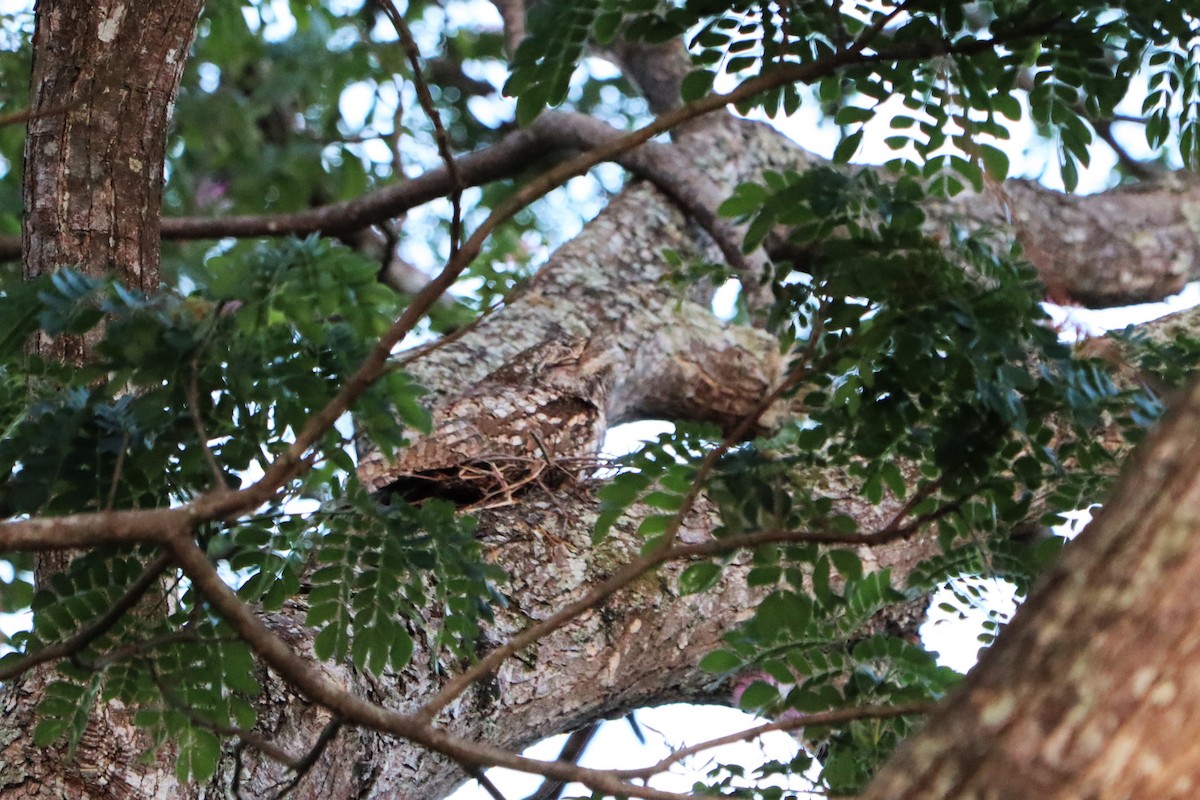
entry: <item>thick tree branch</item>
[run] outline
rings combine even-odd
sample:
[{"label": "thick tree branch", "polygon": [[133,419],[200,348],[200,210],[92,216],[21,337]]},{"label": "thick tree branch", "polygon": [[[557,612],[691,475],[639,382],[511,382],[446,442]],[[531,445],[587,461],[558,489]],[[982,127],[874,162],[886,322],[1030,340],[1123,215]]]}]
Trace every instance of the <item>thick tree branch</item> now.
[{"label": "thick tree branch", "polygon": [[176,531],[185,528],[190,531],[192,520],[187,511],[179,509],[147,509],[143,510],[107,511],[56,517],[39,517],[0,523],[0,553],[18,552],[43,552],[95,547],[106,544],[122,544],[161,543]]},{"label": "thick tree branch", "polygon": [[1175,173],[1153,183],[1114,189],[1098,195],[1071,196],[1052,191],[1028,181],[1007,181],[998,196],[963,195],[946,204],[929,207],[934,219],[972,221],[999,230],[1013,230],[1046,286],[1051,299],[1098,308],[1155,301],[1180,291],[1184,285],[1200,276],[1200,181],[1184,173]]},{"label": "thick tree branch", "polygon": [[584,173],[592,167],[640,145],[688,120],[793,81],[809,81],[833,73],[843,65],[871,58],[851,51],[832,55],[823,61],[807,65],[789,65],[769,74],[750,79],[728,93],[709,95],[664,114],[642,128],[594,148],[548,170],[521,187],[497,206],[453,255],[439,275],[430,282],[376,344],[363,362],[325,407],[309,418],[286,453],[266,468],[264,476],[251,487],[221,495],[209,495],[204,505],[205,513],[213,517],[249,510],[275,494],[285,483],[303,472],[310,450],[367,389],[384,373],[391,350],[418,324],[428,310],[474,260],[486,239],[504,222],[534,201],[573,177]]},{"label": "thick tree branch", "polygon": [[[1015,228],[1054,299],[1099,307],[1154,301],[1177,292],[1189,281],[1200,277],[1200,237],[1193,219],[1200,204],[1200,187],[1181,175],[1162,183],[1118,189],[1094,196],[1068,196],[1025,181],[1005,182],[1003,198],[966,194],[942,203],[930,203],[926,210],[938,226],[951,219],[968,220],[1002,230]],[[184,240],[212,238],[325,234],[346,237],[452,192],[454,183],[443,167],[407,181],[389,185],[355,199],[290,214],[164,219],[162,238]],[[614,156],[613,160],[663,189],[708,231],[732,265],[754,272],[738,249],[739,229],[715,216],[715,208],[732,187],[713,181],[731,159],[704,168],[672,147],[650,142],[638,149]],[[598,121],[566,113],[547,113],[528,129],[513,132],[491,148],[456,159],[463,186],[476,186],[517,175],[548,148],[568,150],[614,140],[621,134]],[[0,260],[20,257],[20,242],[16,237],[0,237]],[[781,159],[776,168],[801,168],[816,161],[793,150],[790,162]],[[1100,246],[1078,247],[1083,240]]]}]

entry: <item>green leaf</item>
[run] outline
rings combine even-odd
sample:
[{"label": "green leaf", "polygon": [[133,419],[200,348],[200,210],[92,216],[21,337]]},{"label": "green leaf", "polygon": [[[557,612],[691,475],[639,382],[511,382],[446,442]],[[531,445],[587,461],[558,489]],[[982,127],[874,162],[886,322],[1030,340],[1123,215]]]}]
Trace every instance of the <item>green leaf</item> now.
[{"label": "green leaf", "polygon": [[44,276],[40,279],[17,284],[6,288],[0,298],[0,359],[5,361],[15,358],[21,353],[28,338],[37,328],[37,319],[43,308],[38,296],[46,290],[48,279]]},{"label": "green leaf", "polygon": [[331,624],[323,628],[314,638],[313,647],[315,656],[320,660],[327,661],[344,656],[348,642],[345,630],[339,626]]},{"label": "green leaf", "polygon": [[861,129],[850,134],[842,139],[835,149],[832,158],[833,161],[840,164],[849,163],[856,153],[861,145],[864,133]]},{"label": "green leaf", "polygon": [[853,124],[862,124],[867,122],[874,118],[876,113],[874,109],[855,106],[844,106],[836,112],[834,119],[834,123],[839,126],[845,126]]},{"label": "green leaf", "polygon": [[683,80],[681,86],[681,98],[685,103],[694,101],[708,94],[712,90],[716,75],[708,70],[693,70]]},{"label": "green leaf", "polygon": [[179,753],[176,765],[176,777],[182,783],[193,781],[200,783],[208,781],[215,773],[217,763],[221,756],[221,747],[220,740],[208,730],[192,728],[186,735],[179,737]]},{"label": "green leaf", "polygon": [[862,564],[857,554],[850,550],[844,549],[832,549],[826,554],[834,567],[848,580],[855,580],[861,578],[863,574]]},{"label": "green leaf", "polygon": [[69,719],[47,717],[39,720],[33,732],[33,744],[39,747],[48,747],[56,743],[66,732],[70,724]]},{"label": "green leaf", "polygon": [[779,698],[779,693],[775,686],[763,681],[754,681],[743,692],[738,702],[738,707],[749,712],[764,709],[776,703]]},{"label": "green leaf", "polygon": [[770,196],[767,189],[762,185],[755,183],[741,183],[735,190],[733,195],[722,203],[718,210],[719,215],[730,217],[736,217],[748,215],[754,213],[764,205]]},{"label": "green leaf", "polygon": [[733,653],[727,650],[717,650],[704,655],[699,664],[700,669],[708,672],[717,673],[731,672],[742,667],[742,661]]},{"label": "green leaf", "polygon": [[831,570],[832,562],[828,554],[824,554],[815,564],[812,576],[813,593],[820,603],[827,606],[834,604],[838,598],[831,585]]},{"label": "green leaf", "polygon": [[979,146],[979,153],[989,176],[996,180],[1005,180],[1010,175],[1010,162],[1007,154],[998,148],[991,145],[984,144]]},{"label": "green leaf", "polygon": [[681,574],[679,579],[680,591],[682,595],[694,594],[708,590],[718,581],[723,573],[722,567],[716,563],[708,562],[700,562],[688,566]]}]

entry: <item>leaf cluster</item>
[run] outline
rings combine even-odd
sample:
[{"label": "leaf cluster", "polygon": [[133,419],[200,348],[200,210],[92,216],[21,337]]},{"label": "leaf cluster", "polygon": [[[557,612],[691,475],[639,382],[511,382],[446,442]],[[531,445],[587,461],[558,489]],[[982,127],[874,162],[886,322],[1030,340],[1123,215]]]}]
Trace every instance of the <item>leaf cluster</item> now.
[{"label": "leaf cluster", "polygon": [[1169,0],[1114,6],[1067,0],[1033,3],[1020,0],[862,4],[689,0],[665,6],[640,0],[574,0],[539,7],[504,90],[517,98],[519,122],[526,123],[545,107],[563,102],[571,74],[591,43],[606,44],[619,30],[624,39],[660,42],[685,35],[696,69],[682,81],[682,101],[692,101],[710,92],[720,79],[740,81],[784,66],[819,67],[810,94],[791,82],[739,102],[738,111],[793,116],[803,104],[816,102],[843,131],[834,159],[848,162],[862,145],[868,126],[877,120],[891,129],[883,142],[896,153],[892,166],[929,178],[940,193],[953,194],[968,186],[981,189],[986,175],[999,180],[1008,175],[1009,158],[996,143],[1008,139],[1012,124],[1028,117],[1056,143],[1063,183],[1070,191],[1077,185],[1080,168],[1088,165],[1095,124],[1115,117],[1117,104],[1146,77],[1150,87],[1143,104],[1149,144],[1157,149],[1177,139],[1184,164],[1195,166],[1200,148],[1200,71],[1193,45],[1195,18],[1186,8]]},{"label": "leaf cluster", "polygon": [[[251,730],[257,718],[253,703],[262,677],[247,646],[205,610],[188,591],[181,591],[174,612],[164,614],[162,594],[143,604],[141,613],[129,613],[59,666],[57,675],[47,686],[38,710],[40,719],[33,733],[34,744],[46,747],[64,738],[72,750],[84,734],[95,702],[118,700],[134,711],[136,724],[146,732],[153,748],[171,744],[177,754],[176,769],[179,780],[210,778],[222,753],[221,743],[230,729]],[[65,572],[55,574],[50,584],[39,591],[33,602],[34,630],[16,636],[14,643],[26,652],[35,652],[95,623],[96,618],[119,602],[144,569],[139,554],[96,551],[75,560]],[[0,664],[20,661],[21,652],[9,652]]]},{"label": "leaf cluster", "polygon": [[[921,208],[930,189],[917,179],[816,168],[804,173],[768,173],[761,184],[742,184],[721,210],[747,225],[747,250],[771,236],[785,235],[796,263],[779,261],[766,277],[775,298],[767,318],[786,346],[792,372],[806,377],[789,402],[802,415],[770,436],[732,449],[721,458],[704,487],[722,514],[717,539],[773,532],[782,542],[752,550],[747,581],[767,594],[752,616],[701,664],[718,675],[760,675],[738,697],[743,707],[772,715],[940,698],[955,681],[921,646],[885,635],[887,616],[948,582],[971,601],[968,575],[1004,577],[1024,591],[1057,545],[1011,539],[1013,530],[1029,524],[1049,524],[1096,496],[1113,474],[1113,456],[1090,433],[1094,426],[1139,408],[1135,393],[1119,391],[1095,362],[1079,361],[1057,337],[1040,306],[1041,288],[1017,248],[998,252],[988,231],[933,231]],[[626,461],[631,468],[601,491],[610,514],[641,498],[669,511],[676,508],[701,458],[712,448],[687,428],[665,435]],[[902,720],[864,721],[820,734],[824,783],[838,794],[859,789],[909,726]],[[893,586],[888,572],[866,570],[852,545],[862,537],[934,536],[942,551],[915,569],[902,587]],[[689,565],[680,576],[680,591],[702,591],[724,576],[733,553]],[[857,528],[862,504],[884,507],[892,521],[873,531]]]},{"label": "leaf cluster", "polygon": [[[287,449],[301,425],[333,398],[398,311],[400,299],[376,281],[375,266],[348,250],[314,239],[268,249],[232,249],[195,272],[203,279],[187,297],[166,291],[149,297],[67,269],[33,282],[4,287],[0,302],[0,508],[6,516],[160,507],[185,502],[221,484],[234,486]],[[381,506],[356,482],[350,436],[335,429],[318,445],[316,467],[271,501],[241,518],[207,524],[201,542],[245,600],[264,610],[307,608],[316,655],[375,673],[405,668],[418,645],[435,668],[443,655],[468,659],[503,576],[485,562],[473,534],[475,522],[442,503]],[[4,587],[5,612],[32,612],[32,630],[14,638],[9,660],[79,636],[85,637],[46,694],[36,740],[78,742],[95,701],[117,699],[130,706],[156,746],[174,742],[181,779],[209,777],[228,731],[254,727],[253,701],[261,675],[247,647],[170,569],[132,612],[103,624],[104,615],[130,592],[150,555],[100,549],[77,556],[33,597],[25,572]],[[417,401],[423,390],[399,370],[388,373],[356,405],[356,432],[387,452],[406,444],[405,430],[428,430],[429,414]],[[32,336],[96,336],[95,359],[81,369],[49,362],[27,352],[25,342]]]}]

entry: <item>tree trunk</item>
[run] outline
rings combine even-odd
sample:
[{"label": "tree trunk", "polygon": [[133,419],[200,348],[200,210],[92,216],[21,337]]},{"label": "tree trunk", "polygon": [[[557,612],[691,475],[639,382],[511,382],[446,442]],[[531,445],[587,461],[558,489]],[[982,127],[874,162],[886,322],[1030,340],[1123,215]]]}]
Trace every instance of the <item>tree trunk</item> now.
[{"label": "tree trunk", "polygon": [[[202,2],[198,0],[164,3],[147,0],[105,0],[83,4],[66,0],[40,0],[37,9],[31,94],[33,114],[26,139],[24,198],[26,213],[23,230],[25,277],[32,278],[69,265],[94,278],[115,275],[127,286],[149,292],[158,288],[160,214],[167,118],[176,94]],[[65,336],[36,345],[41,354],[77,365],[87,359],[88,344],[79,337]]]}]

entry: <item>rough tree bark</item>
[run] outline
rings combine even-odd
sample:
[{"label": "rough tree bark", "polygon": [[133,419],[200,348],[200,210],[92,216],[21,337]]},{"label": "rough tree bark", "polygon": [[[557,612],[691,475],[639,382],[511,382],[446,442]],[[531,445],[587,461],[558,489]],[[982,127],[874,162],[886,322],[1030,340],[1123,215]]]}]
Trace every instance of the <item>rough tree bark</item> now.
[{"label": "rough tree bark", "polygon": [[[485,650],[596,585],[637,552],[636,527],[646,509],[635,507],[601,548],[590,546],[595,487],[569,481],[548,493],[546,469],[594,454],[605,431],[616,422],[658,416],[735,423],[782,375],[776,345],[761,331],[722,324],[702,305],[677,296],[663,282],[663,247],[698,256],[713,244],[671,198],[647,183],[633,183],[543,268],[520,297],[452,343],[417,354],[408,367],[432,392],[435,432],[390,463],[364,452],[362,478],[378,490],[494,464],[503,480],[477,487],[483,542],[511,578],[504,590],[512,602],[487,635]],[[31,127],[27,175],[26,271],[33,276],[72,263],[93,274],[115,270],[133,287],[155,288],[164,126],[199,4],[107,0],[92,4],[43,2],[39,7],[34,80],[35,112],[66,102],[65,113],[38,118]],[[679,597],[673,566],[662,568],[507,663],[489,680],[447,707],[439,721],[458,734],[510,748],[648,703],[676,700],[726,701],[730,694],[694,666],[756,599],[735,568],[709,594]],[[1012,769],[1042,757],[1058,775],[1091,768],[1098,753],[1130,740],[1108,734],[1119,720],[1091,704],[1118,685],[1153,732],[1152,704],[1187,698],[1187,675],[1093,670],[1095,654],[1128,642],[1115,627],[1088,646],[1051,650],[1071,660],[1028,671],[1007,652],[1033,653],[1047,630],[1087,635],[1138,599],[1127,580],[1092,608],[1043,599],[1013,632],[1018,644],[1000,651],[968,689],[967,712],[949,708],[929,740],[903,753],[934,770],[944,751],[964,754],[920,792],[953,785],[984,755],[970,746],[979,725],[1002,740],[990,770]],[[995,223],[1011,212],[1050,283],[1079,298],[1086,286],[1110,285],[1087,297],[1105,301],[1164,295],[1197,272],[1194,188],[1082,201],[1015,184],[1005,196],[961,199],[937,213]],[[8,687],[3,713],[0,782],[5,797],[224,797],[236,781],[246,796],[264,795],[283,771],[257,754],[232,752],[208,786],[176,786],[164,761],[135,767],[138,742],[119,708],[106,707],[72,763],[59,751],[33,751],[25,737],[32,689]],[[344,730],[292,797],[439,797],[464,777],[446,758],[370,731]],[[720,118],[690,127],[675,143],[718,198],[765,168],[794,167],[811,159],[765,127]],[[1164,519],[1161,549],[1130,550],[1138,537],[1107,533],[1079,547],[1052,584],[1077,600],[1106,564],[1121,563],[1146,588],[1185,554],[1180,533],[1195,522],[1167,516],[1151,499],[1118,517]],[[270,681],[261,705],[262,734],[289,751],[305,752],[329,720],[328,713]],[[438,688],[427,650],[419,649],[409,671],[376,679],[335,664],[323,668],[338,681],[391,708],[411,710]],[[1188,568],[1175,569],[1178,606],[1161,602],[1170,592],[1142,597],[1184,670],[1188,645],[1185,611]],[[918,536],[863,551],[864,561],[903,574],[937,546]],[[1065,728],[1025,708],[1067,708],[1066,700],[1044,701],[1050,677],[1078,674],[1076,713]],[[272,628],[301,652],[311,651],[300,604],[269,617]],[[897,509],[847,499],[845,508],[865,531],[880,528]],[[1150,250],[1124,208],[1145,205],[1150,194],[1158,239]],[[714,519],[703,504],[687,519],[683,541],[704,542]],[[1140,463],[1145,471],[1185,455],[1160,439]],[[68,361],[86,357],[86,343],[64,341],[43,346]],[[855,496],[837,474],[813,477],[832,496]],[[1184,508],[1195,487],[1180,485],[1163,493]],[[895,772],[883,777],[874,797],[909,797],[892,790]],[[628,51],[621,60],[635,72],[648,56]],[[882,623],[911,629],[918,615],[901,615]],[[1107,667],[1136,668],[1134,652]],[[1172,722],[1195,718],[1193,700]],[[503,489],[525,482],[524,493],[510,497]],[[1105,248],[1081,248],[1104,234]],[[297,229],[272,222],[266,232]],[[650,86],[652,100],[671,94]]]},{"label": "rough tree bark", "polygon": [[[127,286],[151,292],[158,288],[160,216],[166,124],[188,54],[201,4],[198,0],[166,4],[136,0],[110,0],[94,3],[40,2],[37,10],[31,90],[33,116],[27,132],[23,231],[25,276],[31,278],[70,265],[91,276],[118,275]],[[87,345],[74,336],[38,343],[42,354],[78,364],[86,358]]]}]

